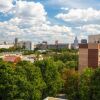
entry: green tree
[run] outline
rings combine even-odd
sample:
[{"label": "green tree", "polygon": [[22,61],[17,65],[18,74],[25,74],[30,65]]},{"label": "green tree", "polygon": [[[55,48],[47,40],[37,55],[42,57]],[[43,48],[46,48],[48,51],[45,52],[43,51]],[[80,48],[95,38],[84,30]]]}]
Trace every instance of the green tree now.
[{"label": "green tree", "polygon": [[80,99],[81,100],[92,100],[90,98],[90,94],[91,90],[90,89],[91,81],[91,77],[93,73],[93,70],[88,68],[80,75],[79,87]]},{"label": "green tree", "polygon": [[67,69],[65,68],[63,72],[62,77],[64,81],[64,91],[66,95],[69,100],[79,100],[79,95],[78,86],[78,82],[79,76],[78,72],[74,71],[76,70]]},{"label": "green tree", "polygon": [[90,100],[100,100],[100,68],[99,68],[97,69],[96,69],[91,78],[91,84],[90,85],[91,93],[90,98],[91,96]]},{"label": "green tree", "polygon": [[18,92],[16,82],[16,76],[14,72],[14,68],[13,70],[12,64],[3,62],[0,61],[0,100],[13,100],[14,97],[17,93]]},{"label": "green tree", "polygon": [[17,64],[15,68],[14,68],[12,63],[0,62],[0,99],[3,100],[12,100],[16,99],[29,100],[41,100],[42,98],[42,92],[45,87],[45,83],[44,83],[41,72],[39,67],[35,67],[32,63],[26,62],[21,62],[18,64]]},{"label": "green tree", "polygon": [[65,65],[62,61],[58,60],[59,61],[55,62],[56,67],[58,68],[58,71],[61,75],[63,72],[64,67],[65,69]]},{"label": "green tree", "polygon": [[[28,62],[27,62],[23,61],[25,62],[20,62],[16,67],[16,74],[20,75],[22,79],[19,80],[17,84],[18,84],[19,90],[21,90],[18,95],[21,95],[19,96],[25,100],[41,100],[42,98],[42,92],[45,87],[46,86],[44,81],[43,80],[42,75],[40,69],[41,68],[35,67],[32,63]],[[25,81],[26,79],[26,83]]]},{"label": "green tree", "polygon": [[57,92],[58,94],[61,89],[63,84],[63,81],[62,81],[60,73],[59,73],[57,64],[51,59],[47,59],[42,61],[38,61],[34,64],[40,68],[42,73],[43,79],[45,81],[46,85],[46,89],[44,89],[44,92],[43,97],[50,96],[56,96]]}]

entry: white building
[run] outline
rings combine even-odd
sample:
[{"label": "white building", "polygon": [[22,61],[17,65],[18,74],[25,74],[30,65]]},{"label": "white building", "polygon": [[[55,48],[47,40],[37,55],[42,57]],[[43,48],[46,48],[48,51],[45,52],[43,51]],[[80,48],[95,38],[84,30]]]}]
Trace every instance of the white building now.
[{"label": "white building", "polygon": [[18,47],[22,48],[26,50],[32,50],[32,45],[31,41],[22,41],[18,42]]},{"label": "white building", "polygon": [[32,50],[32,45],[31,41],[25,41],[24,43],[26,51],[27,50]]},{"label": "white building", "polygon": [[8,48],[15,46],[12,44],[0,44],[0,48],[1,48],[10,49]]},{"label": "white building", "polygon": [[80,48],[79,47],[78,44],[78,40],[76,36],[73,44],[73,48],[76,49]]},{"label": "white building", "polygon": [[33,56],[28,56],[30,55],[26,56],[22,56],[22,60],[25,61],[29,61],[33,63],[35,61],[35,57]]}]

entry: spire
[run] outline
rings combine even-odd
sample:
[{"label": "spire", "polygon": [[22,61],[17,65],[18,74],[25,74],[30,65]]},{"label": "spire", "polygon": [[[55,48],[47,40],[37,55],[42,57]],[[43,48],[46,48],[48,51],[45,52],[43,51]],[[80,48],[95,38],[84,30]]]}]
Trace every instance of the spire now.
[{"label": "spire", "polygon": [[74,42],[74,44],[78,44],[78,39],[76,35]]},{"label": "spire", "polygon": [[74,42],[74,49],[77,49],[78,47],[78,39],[76,35]]}]

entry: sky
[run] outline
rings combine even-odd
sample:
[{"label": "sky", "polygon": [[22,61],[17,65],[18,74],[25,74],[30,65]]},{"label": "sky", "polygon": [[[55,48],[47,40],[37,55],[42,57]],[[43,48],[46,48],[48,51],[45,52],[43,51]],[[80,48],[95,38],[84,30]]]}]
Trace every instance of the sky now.
[{"label": "sky", "polygon": [[87,39],[89,34],[100,34],[100,0],[0,0],[0,42],[5,41],[14,41],[15,36],[16,37],[20,39],[19,40],[29,40],[35,43],[38,43],[44,41],[48,41],[48,43],[54,43],[56,39],[57,40],[61,43],[72,43],[74,40],[75,36],[77,36],[80,42],[81,39]]}]

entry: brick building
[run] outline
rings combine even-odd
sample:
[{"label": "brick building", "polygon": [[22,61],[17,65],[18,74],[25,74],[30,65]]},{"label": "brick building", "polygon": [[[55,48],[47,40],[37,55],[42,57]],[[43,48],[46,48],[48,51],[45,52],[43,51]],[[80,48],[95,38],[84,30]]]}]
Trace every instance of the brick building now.
[{"label": "brick building", "polygon": [[7,57],[6,55],[3,59],[3,61],[10,62],[17,63],[21,61],[21,58],[19,56],[9,55]]},{"label": "brick building", "polygon": [[100,34],[96,34],[98,35],[89,35],[88,38],[88,43],[83,43],[79,44],[79,72],[81,72],[85,69],[89,67],[89,68],[93,68],[94,69],[99,67],[100,65]]}]

